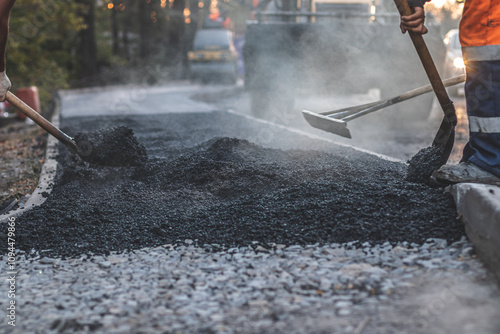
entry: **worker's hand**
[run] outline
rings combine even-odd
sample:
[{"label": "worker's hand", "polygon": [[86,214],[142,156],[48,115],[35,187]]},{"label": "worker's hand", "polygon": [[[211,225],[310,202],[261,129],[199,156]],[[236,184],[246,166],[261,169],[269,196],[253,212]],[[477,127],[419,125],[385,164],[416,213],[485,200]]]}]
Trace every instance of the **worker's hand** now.
[{"label": "worker's hand", "polygon": [[413,7],[414,13],[408,16],[401,16],[401,22],[400,27],[403,34],[409,31],[422,35],[428,32],[427,28],[424,26],[425,14],[423,7]]},{"label": "worker's hand", "polygon": [[7,76],[5,70],[4,72],[0,72],[0,102],[4,101],[6,92],[10,89],[11,85],[11,83],[8,77]]}]

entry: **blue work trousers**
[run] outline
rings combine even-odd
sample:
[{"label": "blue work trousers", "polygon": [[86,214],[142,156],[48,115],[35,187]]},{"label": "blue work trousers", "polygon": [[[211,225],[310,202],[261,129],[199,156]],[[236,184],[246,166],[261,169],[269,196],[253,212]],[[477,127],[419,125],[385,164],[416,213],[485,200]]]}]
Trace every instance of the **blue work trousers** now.
[{"label": "blue work trousers", "polygon": [[465,89],[470,136],[469,140],[464,149],[462,162],[468,161],[491,173],[500,176],[500,61],[468,61],[466,67],[467,79],[465,85]]}]

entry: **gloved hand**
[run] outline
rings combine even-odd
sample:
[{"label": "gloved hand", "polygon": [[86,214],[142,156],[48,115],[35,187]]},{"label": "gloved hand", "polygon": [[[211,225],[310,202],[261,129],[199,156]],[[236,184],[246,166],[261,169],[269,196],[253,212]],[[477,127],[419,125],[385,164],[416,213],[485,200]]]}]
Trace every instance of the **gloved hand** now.
[{"label": "gloved hand", "polygon": [[11,83],[8,77],[7,76],[5,70],[4,72],[0,72],[0,102],[5,100],[5,96],[6,92],[10,89],[11,85]]}]

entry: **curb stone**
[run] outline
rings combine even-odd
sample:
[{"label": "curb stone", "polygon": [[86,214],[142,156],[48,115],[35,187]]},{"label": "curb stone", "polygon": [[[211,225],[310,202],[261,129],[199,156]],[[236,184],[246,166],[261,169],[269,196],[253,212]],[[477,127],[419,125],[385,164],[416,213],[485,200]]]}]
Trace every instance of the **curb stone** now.
[{"label": "curb stone", "polygon": [[[8,222],[8,219],[14,217],[16,218],[25,212],[36,206],[38,206],[45,202],[46,199],[51,192],[53,187],[57,169],[57,163],[56,158],[58,154],[58,140],[49,134],[45,154],[45,161],[44,161],[37,186],[33,192],[22,206],[14,210],[9,211],[2,215],[0,215],[0,224]],[[53,125],[59,128],[60,118],[60,101],[57,96],[55,99],[55,105],[53,115],[51,121]]]},{"label": "curb stone", "polygon": [[465,225],[465,229],[468,237],[475,247],[478,255],[492,271],[500,282],[500,187],[481,184],[464,183],[448,187],[447,189],[453,196],[457,206],[457,210],[461,218]]}]

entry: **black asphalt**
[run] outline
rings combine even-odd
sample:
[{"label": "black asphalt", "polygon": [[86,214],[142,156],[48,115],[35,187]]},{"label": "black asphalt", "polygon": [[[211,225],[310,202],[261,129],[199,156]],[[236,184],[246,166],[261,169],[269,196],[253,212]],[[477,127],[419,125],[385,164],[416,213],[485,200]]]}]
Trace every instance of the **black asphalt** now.
[{"label": "black asphalt", "polygon": [[464,235],[463,225],[458,218],[453,198],[442,189],[405,181],[407,169],[405,164],[385,160],[353,149],[311,139],[226,112],[87,118],[74,118],[63,120],[62,129],[69,134],[102,129],[122,125],[133,129],[140,143],[146,147],[148,157],[136,166],[116,167],[92,165],[69,153],[62,146],[59,160],[61,165],[53,191],[44,204],[17,218],[17,248],[28,252],[37,251],[53,256],[76,256],[86,253],[99,254],[188,241],[212,249],[240,246],[310,244],[354,241],[379,243],[404,241],[422,243],[429,238],[443,238],[453,242]]}]

